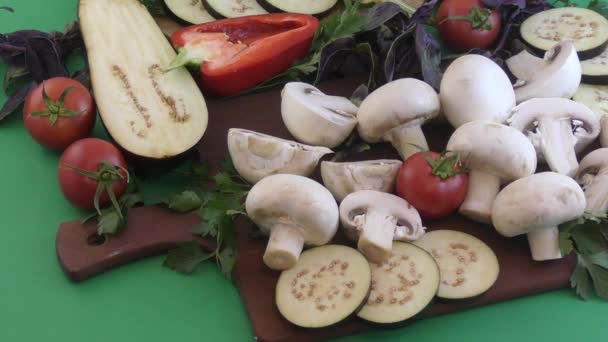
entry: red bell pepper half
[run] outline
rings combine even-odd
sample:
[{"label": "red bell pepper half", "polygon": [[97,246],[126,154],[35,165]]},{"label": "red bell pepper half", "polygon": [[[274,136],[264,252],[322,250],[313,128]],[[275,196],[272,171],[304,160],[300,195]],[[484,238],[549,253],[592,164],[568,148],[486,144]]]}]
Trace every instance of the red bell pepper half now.
[{"label": "red bell pepper half", "polygon": [[308,15],[289,13],[273,13],[220,20],[203,24],[189,26],[174,33],[171,38],[171,42],[178,51],[178,55],[168,68],[169,70],[184,66],[200,68],[202,87],[211,94],[225,96],[236,94],[268,80],[286,70],[297,60],[303,59],[307,54],[319,25],[318,18]]}]

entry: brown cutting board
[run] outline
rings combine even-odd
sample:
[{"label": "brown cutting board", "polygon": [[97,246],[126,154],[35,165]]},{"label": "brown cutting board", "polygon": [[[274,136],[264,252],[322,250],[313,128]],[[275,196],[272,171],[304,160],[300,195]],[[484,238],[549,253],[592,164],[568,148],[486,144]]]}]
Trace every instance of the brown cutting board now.
[{"label": "brown cutting board", "polygon": [[[79,221],[68,222],[61,225],[57,235],[57,250],[59,261],[67,275],[74,281],[81,281],[121,265],[151,255],[162,253],[179,242],[191,239],[190,229],[199,222],[195,215],[179,215],[158,207],[144,207],[130,211],[128,226],[123,234],[100,241],[94,238],[95,223],[90,221],[84,228]],[[576,262],[572,256],[558,261],[534,262],[530,258],[526,237],[507,239],[497,234],[491,226],[483,226],[456,215],[446,220],[424,223],[430,229],[454,229],[469,233],[486,242],[497,254],[501,268],[499,277],[494,287],[478,298],[464,302],[436,303],[419,318],[425,318],[566,287]],[[353,334],[363,331],[369,326],[355,318],[334,327],[312,330],[303,329],[292,325],[281,317],[274,303],[274,289],[279,273],[268,269],[263,265],[262,258],[266,241],[248,239],[248,225],[239,222],[240,240],[240,253],[234,273],[257,340],[270,342],[281,341],[288,342],[318,340]],[[202,158],[217,165],[227,153],[226,135],[229,128],[244,128],[288,139],[292,139],[282,122],[280,111],[280,89],[264,93],[226,100],[209,101],[210,116],[209,127],[198,148]],[[444,125],[428,125],[424,129],[431,148],[439,151],[443,149],[452,129]],[[364,78],[332,81],[322,85],[320,89],[335,95],[349,96]],[[350,160],[359,160],[381,158],[397,158],[397,154],[387,144],[380,144]],[[334,243],[351,243],[338,234]],[[320,182],[318,167],[313,178]],[[201,240],[206,249],[211,246]]]}]

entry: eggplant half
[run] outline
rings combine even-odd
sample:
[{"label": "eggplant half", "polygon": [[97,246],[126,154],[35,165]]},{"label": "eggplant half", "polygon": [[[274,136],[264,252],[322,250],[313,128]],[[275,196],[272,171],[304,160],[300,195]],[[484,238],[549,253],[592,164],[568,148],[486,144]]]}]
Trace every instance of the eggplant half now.
[{"label": "eggplant half", "polygon": [[582,72],[582,82],[587,84],[602,85],[608,85],[608,45],[607,48],[598,56],[594,58],[586,60],[581,62]]},{"label": "eggplant half", "polygon": [[598,13],[589,9],[577,7],[559,7],[537,13],[524,20],[520,27],[520,34],[525,43],[538,53],[541,54],[551,49],[556,44],[567,40],[573,43],[581,61],[594,58],[600,55],[608,45],[608,20]]},{"label": "eggplant half", "polygon": [[268,13],[263,7],[254,0],[202,0],[205,9],[215,18],[221,19],[226,18],[232,18],[252,15],[256,15]]},{"label": "eggplant half", "polygon": [[168,73],[163,72],[176,56],[175,51],[146,8],[137,0],[80,0],[78,13],[90,68],[92,85],[101,120],[112,140],[129,155],[152,161],[164,161],[182,156],[192,151],[206,131],[208,122],[208,111],[206,102],[200,89],[191,74],[184,68]]},{"label": "eggplant half", "polygon": [[338,3],[338,0],[315,0],[311,1],[295,0],[260,0],[256,1],[268,12],[280,12],[297,13],[318,16],[324,16],[332,11]]},{"label": "eggplant half", "polygon": [[164,3],[167,10],[171,17],[179,23],[186,26],[196,24],[201,24],[217,20],[210,15],[203,5],[203,0],[164,0]]}]

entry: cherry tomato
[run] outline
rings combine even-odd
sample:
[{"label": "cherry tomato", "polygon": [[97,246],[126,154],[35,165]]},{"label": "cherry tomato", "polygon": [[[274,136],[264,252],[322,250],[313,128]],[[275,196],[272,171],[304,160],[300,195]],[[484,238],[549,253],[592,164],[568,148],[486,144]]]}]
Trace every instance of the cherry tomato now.
[{"label": "cherry tomato", "polygon": [[[468,176],[462,169],[455,156],[447,156],[434,152],[417,152],[404,161],[398,173],[396,185],[397,194],[407,201],[418,210],[423,219],[437,219],[445,217],[455,212],[464,201],[468,187]],[[432,161],[431,165],[428,159]]]},{"label": "cherry tomato", "polygon": [[117,199],[126,191],[128,178],[127,163],[121,151],[109,142],[96,138],[86,138],[77,141],[66,148],[60,158],[58,172],[58,179],[61,190],[67,200],[79,208],[89,210],[95,208],[94,203],[98,187],[104,187],[99,199],[99,204],[101,208],[111,202],[107,190],[110,186]]},{"label": "cherry tomato", "polygon": [[464,52],[476,48],[488,48],[495,42],[500,32],[501,26],[501,19],[499,14],[496,10],[492,11],[486,7],[481,0],[444,0],[438,9],[436,21],[439,35],[446,45],[451,49],[457,52]]},{"label": "cherry tomato", "polygon": [[62,151],[69,145],[75,141],[89,136],[95,124],[96,116],[96,106],[93,98],[87,88],[77,81],[73,79],[62,77],[56,77],[43,82],[29,94],[24,103],[23,117],[25,126],[31,137],[39,144],[52,150]]}]

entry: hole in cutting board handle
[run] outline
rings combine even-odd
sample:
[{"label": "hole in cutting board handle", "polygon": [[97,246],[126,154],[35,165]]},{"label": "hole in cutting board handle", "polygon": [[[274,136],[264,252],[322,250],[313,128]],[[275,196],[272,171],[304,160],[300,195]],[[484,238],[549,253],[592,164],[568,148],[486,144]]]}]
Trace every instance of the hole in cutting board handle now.
[{"label": "hole in cutting board handle", "polygon": [[94,233],[87,237],[87,244],[91,246],[99,246],[103,245],[106,241],[106,237],[103,235],[99,235],[96,233]]}]

